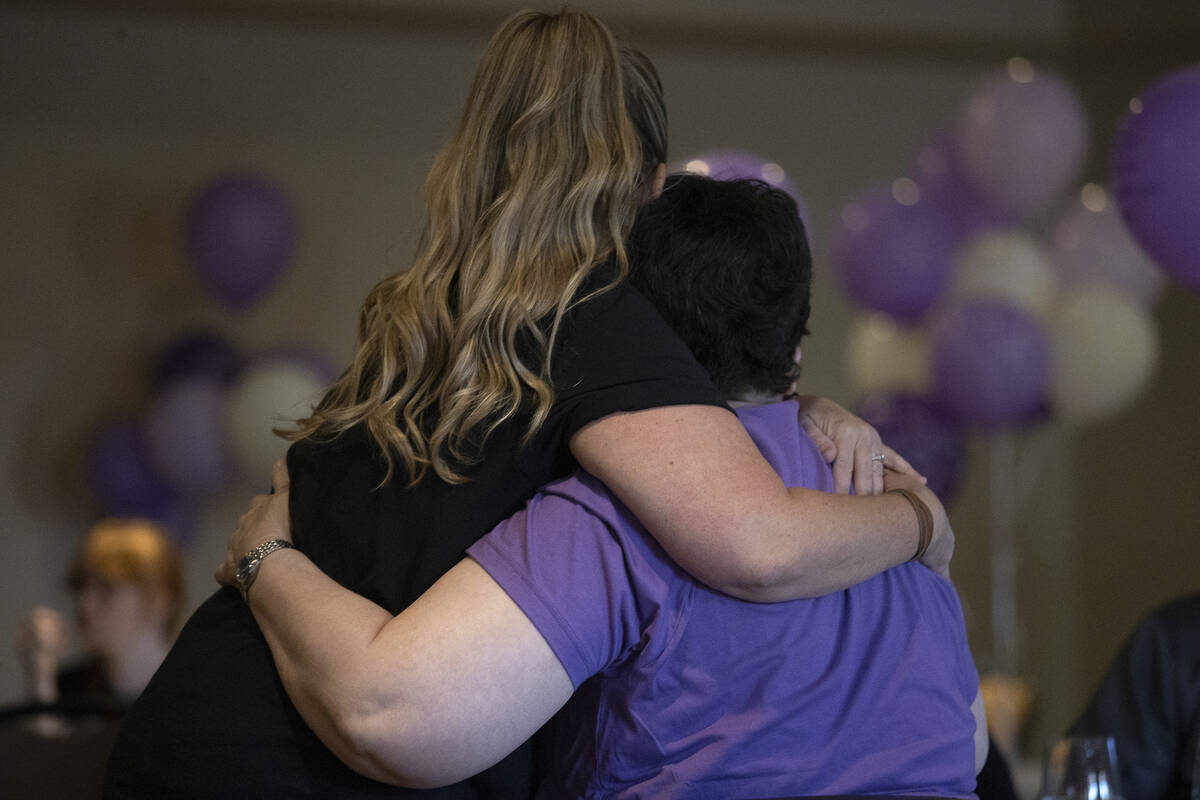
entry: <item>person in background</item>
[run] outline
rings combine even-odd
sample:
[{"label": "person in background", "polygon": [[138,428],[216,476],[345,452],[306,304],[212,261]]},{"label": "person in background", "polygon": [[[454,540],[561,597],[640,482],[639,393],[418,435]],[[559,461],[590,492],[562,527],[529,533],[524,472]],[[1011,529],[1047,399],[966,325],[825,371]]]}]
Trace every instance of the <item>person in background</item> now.
[{"label": "person in background", "polygon": [[1088,705],[1069,730],[1071,736],[1111,736],[1115,739],[1117,761],[1126,800],[1193,800],[1200,790],[1196,783],[1200,776],[1200,592],[1181,597],[1155,610],[1140,621],[1110,665]]},{"label": "person in background", "polygon": [[[325,744],[370,777],[410,787],[438,786],[463,779],[499,760],[566,704],[548,729],[541,797],[748,797],[850,794],[970,796],[986,745],[986,724],[958,597],[950,580],[915,562],[899,565],[850,588],[817,598],[774,604],[747,603],[708,588],[674,564],[632,514],[594,476],[581,472],[543,488],[530,504],[468,549],[469,556],[398,617],[331,581],[294,548],[266,558],[248,597],[290,696]],[[685,174],[668,180],[661,197],[642,211],[630,239],[634,283],[677,332],[730,401],[758,447],[788,485],[833,495],[833,472],[798,424],[793,395],[809,310],[811,260],[796,205],[786,193],[756,181],[721,181]],[[232,582],[239,553],[288,534],[287,476],[278,465],[275,498],[258,497],[233,538],[217,579]],[[887,472],[888,491],[910,492],[920,486],[915,477]],[[916,515],[932,513],[912,494]]]},{"label": "person in background", "polygon": [[63,617],[51,608],[34,607],[21,636],[20,654],[25,673],[28,699],[35,703],[83,706],[127,707],[138,697],[169,650],[179,623],[183,597],[182,575],[179,556],[167,536],[155,525],[142,519],[104,519],[89,530],[68,572],[67,581],[72,596],[77,631],[84,654],[80,662],[59,668],[68,642]]}]

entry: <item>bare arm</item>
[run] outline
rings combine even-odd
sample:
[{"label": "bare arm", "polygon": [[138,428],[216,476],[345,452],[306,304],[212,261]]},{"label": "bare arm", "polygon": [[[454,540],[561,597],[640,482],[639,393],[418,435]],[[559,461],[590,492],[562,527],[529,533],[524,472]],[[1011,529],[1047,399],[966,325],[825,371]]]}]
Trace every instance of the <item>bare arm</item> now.
[{"label": "bare arm", "polygon": [[[608,416],[583,427],[571,440],[571,449],[581,465],[604,482],[628,506],[676,562],[696,578],[721,591],[746,600],[768,602],[815,596],[843,589],[911,558],[918,545],[918,524],[910,505],[900,496],[852,497],[784,486],[733,414],[712,406],[671,406]],[[953,535],[940,502],[914,478],[911,485],[934,511],[935,536],[923,562],[940,571],[946,571],[953,548]]]},{"label": "bare arm", "polygon": [[[264,559],[249,595],[250,607],[267,640],[286,691],[310,727],[337,756],[355,770],[374,779],[411,788],[428,788],[460,781],[499,761],[536,731],[570,698],[573,688],[565,670],[531,622],[475,561],[462,560],[398,617],[338,585],[297,550],[279,550]],[[269,538],[288,538],[287,469],[276,464],[277,493],[256,498],[230,543],[226,561],[216,570],[218,582],[231,583],[236,557]]]}]

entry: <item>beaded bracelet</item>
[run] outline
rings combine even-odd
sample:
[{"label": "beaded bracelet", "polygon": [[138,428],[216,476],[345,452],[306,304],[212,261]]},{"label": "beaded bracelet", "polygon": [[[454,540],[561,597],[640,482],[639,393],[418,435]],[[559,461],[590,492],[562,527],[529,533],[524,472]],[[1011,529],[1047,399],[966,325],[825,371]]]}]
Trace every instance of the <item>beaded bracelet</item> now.
[{"label": "beaded bracelet", "polygon": [[909,561],[919,561],[925,554],[931,542],[933,534],[933,518],[932,513],[924,501],[911,491],[903,488],[897,488],[888,491],[888,493],[895,493],[904,497],[912,506],[917,516],[919,532],[919,541],[917,549]]}]

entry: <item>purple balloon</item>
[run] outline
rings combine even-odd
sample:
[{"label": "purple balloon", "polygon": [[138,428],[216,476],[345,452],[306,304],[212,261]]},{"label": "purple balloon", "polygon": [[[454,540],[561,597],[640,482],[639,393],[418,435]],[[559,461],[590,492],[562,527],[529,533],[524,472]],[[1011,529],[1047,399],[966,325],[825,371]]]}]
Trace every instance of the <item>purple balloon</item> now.
[{"label": "purple balloon", "polygon": [[234,383],[244,364],[243,358],[229,341],[215,333],[199,331],[181,336],[166,348],[159,357],[153,372],[153,387],[160,393],[176,381],[192,377],[209,377],[228,385]]},{"label": "purple balloon", "polygon": [[788,177],[780,165],[750,152],[733,149],[721,149],[691,157],[679,165],[681,169],[699,172],[717,180],[753,179],[763,181],[772,186],[788,193],[796,203],[802,220],[811,238],[811,229],[807,204],[795,185]]},{"label": "purple balloon", "polygon": [[1167,272],[1194,291],[1200,291],[1200,126],[1200,65],[1171,73],[1154,84],[1140,97],[1141,111],[1126,117],[1118,132],[1111,156],[1112,183],[1120,211],[1134,237]]},{"label": "purple balloon", "polygon": [[1015,79],[1005,72],[983,80],[972,96],[957,128],[956,140],[964,172],[985,199],[1001,213],[1022,220],[1030,219],[1049,207],[1078,176],[1089,144],[1089,130],[1082,103],[1073,88],[1054,75],[1042,74],[1025,81]]},{"label": "purple balloon", "polygon": [[1049,353],[1046,337],[1036,321],[1025,312],[1010,304],[996,300],[980,300],[959,307],[949,312],[935,323],[931,339],[933,381],[937,398],[946,409],[964,421],[990,428],[1002,428],[1030,424],[1045,408],[1049,371]]},{"label": "purple balloon", "polygon": [[942,294],[949,279],[957,236],[946,215],[939,209],[926,202],[904,205],[882,190],[845,207],[835,240],[834,259],[843,287],[855,303],[869,309],[884,312],[905,323],[917,322]]},{"label": "purple balloon", "polygon": [[965,458],[965,437],[961,426],[939,405],[932,399],[911,394],[901,393],[870,396],[861,402],[856,410],[859,416],[876,428],[885,443],[899,453],[927,478],[929,488],[944,502],[949,502],[958,487]]},{"label": "purple balloon", "polygon": [[233,459],[224,422],[226,387],[221,381],[208,377],[191,377],[174,383],[158,398],[147,419],[147,437],[154,464],[171,485],[186,497],[200,496],[215,491],[228,483],[233,473]]},{"label": "purple balloon", "polygon": [[152,516],[159,509],[166,507],[173,499],[171,488],[155,469],[151,456],[150,448],[142,425],[134,419],[125,419],[112,424],[101,430],[92,442],[88,455],[88,470],[94,491],[109,514],[123,516]]},{"label": "purple balloon", "polygon": [[266,294],[290,261],[294,249],[295,223],[292,207],[282,191],[263,177],[250,173],[231,173],[216,178],[201,189],[188,208],[185,223],[185,246],[202,282],[219,299],[231,307],[241,309],[251,306]]},{"label": "purple balloon", "polygon": [[1011,227],[1017,220],[1003,214],[988,204],[964,173],[959,158],[954,133],[942,132],[930,138],[920,149],[913,169],[920,192],[921,201],[941,209],[946,216],[960,243],[982,229],[996,227]]}]

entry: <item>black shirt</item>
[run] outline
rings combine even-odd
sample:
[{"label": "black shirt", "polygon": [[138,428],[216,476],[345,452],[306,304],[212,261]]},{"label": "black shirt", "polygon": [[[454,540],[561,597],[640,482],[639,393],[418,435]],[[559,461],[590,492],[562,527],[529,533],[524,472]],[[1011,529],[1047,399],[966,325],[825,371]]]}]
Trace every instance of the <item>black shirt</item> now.
[{"label": "black shirt", "polygon": [[[516,510],[545,483],[570,473],[576,466],[567,446],[571,436],[587,423],[611,413],[680,404],[724,405],[723,399],[689,351],[645,298],[626,282],[575,307],[565,316],[551,363],[556,400],[548,420],[528,445],[520,447],[525,418],[506,422],[488,439],[483,459],[465,484],[448,485],[432,474],[410,489],[401,476],[377,490],[385,469],[377,448],[361,429],[326,444],[298,443],[288,451],[293,535],[297,546],[334,580],[398,614],[463,557],[466,548]],[[105,797],[354,797],[525,798],[532,792],[532,762],[528,743],[480,776],[433,792],[397,789],[360,777],[341,764],[315,737],[285,695],[261,633],[234,588],[215,593],[192,615],[158,673],[125,719],[110,761]],[[584,291],[605,278],[599,270]]]},{"label": "black shirt", "polygon": [[1195,771],[1200,769],[1200,593],[1177,599],[1153,612],[1140,622],[1108,669],[1090,703],[1070,731],[1072,736],[1114,736],[1123,795],[1130,800],[1188,800],[1192,795]]}]

